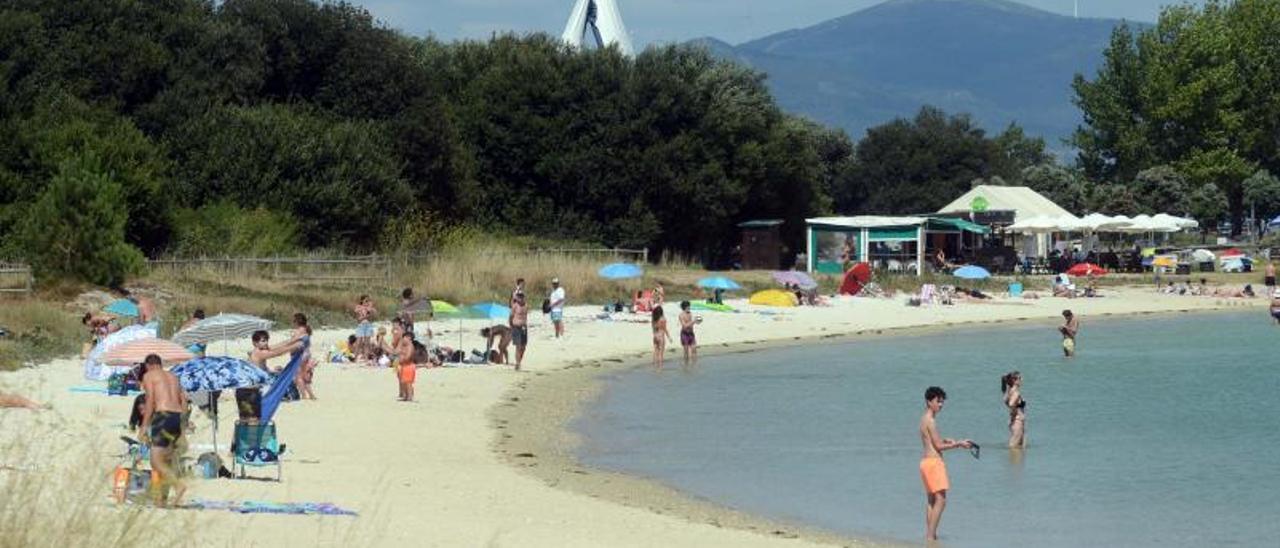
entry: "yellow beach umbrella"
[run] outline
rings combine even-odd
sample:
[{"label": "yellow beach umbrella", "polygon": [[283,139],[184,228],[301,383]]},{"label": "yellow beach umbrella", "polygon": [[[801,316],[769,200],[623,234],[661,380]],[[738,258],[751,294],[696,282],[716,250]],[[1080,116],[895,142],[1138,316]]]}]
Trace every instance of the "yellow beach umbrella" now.
[{"label": "yellow beach umbrella", "polygon": [[792,307],[797,306],[797,302],[796,297],[793,293],[777,289],[770,289],[757,292],[752,295],[749,300],[750,304],[756,305],[780,307]]}]

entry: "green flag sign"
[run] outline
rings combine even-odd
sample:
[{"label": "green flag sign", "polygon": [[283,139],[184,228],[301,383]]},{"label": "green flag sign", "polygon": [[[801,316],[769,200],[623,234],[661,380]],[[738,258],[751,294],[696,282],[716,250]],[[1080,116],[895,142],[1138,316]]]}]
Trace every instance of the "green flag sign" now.
[{"label": "green flag sign", "polygon": [[989,204],[988,200],[984,197],[980,196],[976,196],[970,203],[971,210],[974,212],[985,212],[989,208]]}]

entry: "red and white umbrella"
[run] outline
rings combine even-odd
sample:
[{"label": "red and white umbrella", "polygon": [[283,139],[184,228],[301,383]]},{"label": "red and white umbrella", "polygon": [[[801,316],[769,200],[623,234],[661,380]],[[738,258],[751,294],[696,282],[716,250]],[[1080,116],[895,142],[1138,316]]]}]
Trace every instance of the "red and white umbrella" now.
[{"label": "red and white umbrella", "polygon": [[194,355],[189,351],[176,343],[163,339],[141,339],[119,345],[106,352],[102,357],[101,362],[110,366],[129,366],[143,362],[148,355],[155,354],[159,356],[164,364],[178,363],[193,359]]}]

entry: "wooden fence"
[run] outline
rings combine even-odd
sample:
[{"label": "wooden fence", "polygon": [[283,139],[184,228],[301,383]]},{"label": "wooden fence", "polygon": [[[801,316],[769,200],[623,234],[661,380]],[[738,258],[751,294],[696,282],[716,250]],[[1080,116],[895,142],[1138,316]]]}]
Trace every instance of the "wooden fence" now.
[{"label": "wooden fence", "polygon": [[[411,268],[436,260],[448,260],[448,255],[428,253],[397,255],[270,257],[211,257],[147,260],[147,266],[151,272],[164,271],[174,274],[203,274],[221,278],[262,277],[277,281],[290,281],[318,283],[346,283],[353,284],[390,281],[396,269]],[[599,248],[583,249],[545,249],[478,251],[468,253],[468,257],[489,257],[503,259],[564,257],[597,259],[602,262],[613,261],[648,262],[648,250],[612,249]]]},{"label": "wooden fence", "polygon": [[0,294],[20,294],[27,295],[31,294],[33,287],[33,278],[31,268],[27,265],[7,263],[0,262]]}]

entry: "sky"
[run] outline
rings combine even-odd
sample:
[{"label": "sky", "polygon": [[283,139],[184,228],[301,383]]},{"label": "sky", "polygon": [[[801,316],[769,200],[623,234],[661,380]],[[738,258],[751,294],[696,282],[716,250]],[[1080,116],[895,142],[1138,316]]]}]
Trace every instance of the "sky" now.
[{"label": "sky", "polygon": [[[877,4],[882,0],[616,0],[634,43],[641,48],[651,43],[674,42],[710,36],[735,44],[778,32],[811,25]],[[433,35],[442,40],[469,39],[486,39],[494,33],[514,31],[521,33],[543,31],[559,36],[575,0],[348,0],[369,10],[375,17],[391,27],[416,36]],[[1148,22],[1155,21],[1162,6],[1183,0],[1020,0],[1022,4],[1071,16],[1074,1],[1078,1],[1080,17],[1120,18]],[[1193,0],[1193,4],[1203,4],[1203,0]]]}]

